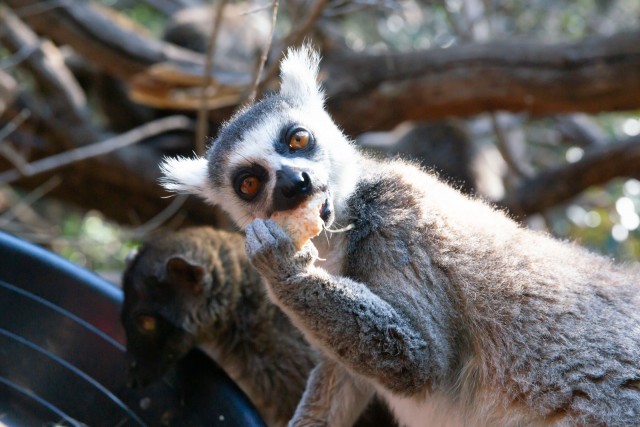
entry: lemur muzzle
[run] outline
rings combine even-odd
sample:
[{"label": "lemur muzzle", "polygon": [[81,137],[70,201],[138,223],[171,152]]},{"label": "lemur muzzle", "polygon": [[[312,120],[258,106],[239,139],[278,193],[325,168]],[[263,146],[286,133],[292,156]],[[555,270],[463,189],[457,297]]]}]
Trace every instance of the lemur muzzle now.
[{"label": "lemur muzzle", "polygon": [[276,172],[276,181],[273,198],[275,210],[287,210],[292,209],[299,205],[304,199],[312,193],[313,187],[310,176],[307,172],[296,169],[286,166]]}]

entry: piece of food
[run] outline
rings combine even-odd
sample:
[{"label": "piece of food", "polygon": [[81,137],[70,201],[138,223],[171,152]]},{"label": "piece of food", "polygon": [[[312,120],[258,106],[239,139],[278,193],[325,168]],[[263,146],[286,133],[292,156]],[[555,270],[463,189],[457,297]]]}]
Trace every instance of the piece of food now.
[{"label": "piece of food", "polygon": [[325,201],[324,193],[304,202],[295,209],[283,211],[277,211],[271,215],[271,219],[277,223],[288,233],[297,249],[299,250],[311,239],[316,236],[322,231],[324,223],[320,216],[320,212]]}]

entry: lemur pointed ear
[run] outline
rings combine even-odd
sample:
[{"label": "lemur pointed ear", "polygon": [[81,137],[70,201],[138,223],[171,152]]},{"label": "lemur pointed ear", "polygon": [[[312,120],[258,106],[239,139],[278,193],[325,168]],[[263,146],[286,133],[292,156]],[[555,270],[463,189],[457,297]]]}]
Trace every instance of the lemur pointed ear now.
[{"label": "lemur pointed ear", "polygon": [[320,54],[309,45],[304,45],[298,48],[290,48],[281,63],[281,82],[280,94],[290,99],[305,102],[312,100],[324,103],[324,94],[320,86],[317,81],[320,59]]},{"label": "lemur pointed ear", "polygon": [[201,265],[193,263],[180,256],[175,256],[167,260],[165,267],[168,278],[176,285],[195,294],[199,294],[203,291],[205,276],[205,268]]},{"label": "lemur pointed ear", "polygon": [[160,168],[163,175],[160,179],[161,185],[170,192],[195,194],[212,201],[213,194],[208,185],[208,167],[206,158],[201,157],[191,158],[178,157],[174,158],[165,157],[161,163]]}]

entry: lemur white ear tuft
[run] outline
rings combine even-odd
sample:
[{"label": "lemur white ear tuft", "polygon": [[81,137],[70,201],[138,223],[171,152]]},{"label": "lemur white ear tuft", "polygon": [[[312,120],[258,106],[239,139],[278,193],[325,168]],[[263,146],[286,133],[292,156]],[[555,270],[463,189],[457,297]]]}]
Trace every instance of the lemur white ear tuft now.
[{"label": "lemur white ear tuft", "polygon": [[324,102],[324,95],[317,81],[320,59],[319,53],[309,45],[306,44],[298,48],[290,48],[281,63],[281,82],[280,94],[292,100],[299,100],[302,102],[313,101]]},{"label": "lemur white ear tuft", "polygon": [[191,158],[180,157],[172,158],[165,157],[159,166],[164,177],[160,178],[160,182],[164,188],[171,192],[196,194],[208,199],[212,196],[208,190],[208,166],[206,158],[201,157]]}]

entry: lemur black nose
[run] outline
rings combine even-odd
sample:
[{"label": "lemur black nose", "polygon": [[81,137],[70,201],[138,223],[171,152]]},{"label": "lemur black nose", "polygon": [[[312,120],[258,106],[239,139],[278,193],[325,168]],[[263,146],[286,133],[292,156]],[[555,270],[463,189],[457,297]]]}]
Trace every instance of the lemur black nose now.
[{"label": "lemur black nose", "polygon": [[300,203],[312,192],[312,183],[309,173],[285,166],[282,169],[276,172],[276,182],[274,192],[274,210],[286,210],[295,208]]}]

